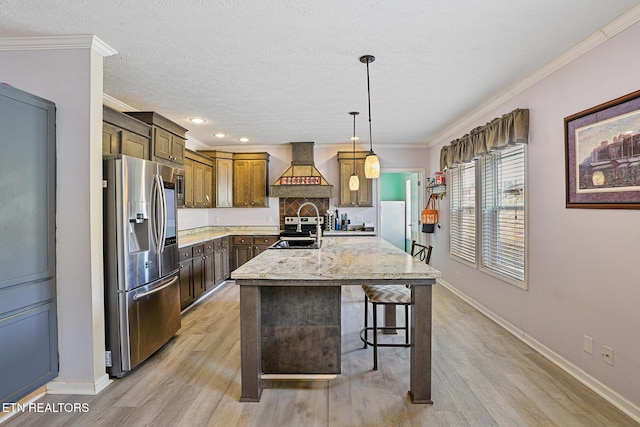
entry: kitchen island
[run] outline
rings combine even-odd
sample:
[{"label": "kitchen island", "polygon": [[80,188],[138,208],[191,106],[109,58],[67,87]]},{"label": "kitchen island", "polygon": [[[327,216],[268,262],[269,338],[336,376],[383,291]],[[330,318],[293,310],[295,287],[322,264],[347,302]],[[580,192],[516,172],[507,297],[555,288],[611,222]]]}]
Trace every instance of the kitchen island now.
[{"label": "kitchen island", "polygon": [[[272,249],[262,253],[233,272],[231,276],[240,288],[241,344],[241,378],[242,384],[241,401],[256,402],[261,398],[263,369],[266,364],[270,373],[301,373],[340,372],[340,287],[345,286],[360,286],[364,284],[411,285],[412,301],[409,395],[413,403],[431,403],[431,288],[440,272],[414,258],[379,237],[327,237],[322,242],[321,249]],[[316,366],[321,366],[317,372],[304,372]],[[297,366],[284,366],[287,362]]]}]

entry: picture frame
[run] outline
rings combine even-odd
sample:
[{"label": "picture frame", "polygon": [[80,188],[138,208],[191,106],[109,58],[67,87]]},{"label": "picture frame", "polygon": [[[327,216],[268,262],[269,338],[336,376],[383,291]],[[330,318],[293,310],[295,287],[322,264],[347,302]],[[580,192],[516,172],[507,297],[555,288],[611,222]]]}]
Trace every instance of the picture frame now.
[{"label": "picture frame", "polygon": [[565,134],[566,198],[566,208],[633,209],[640,209],[640,90],[639,90],[564,118]]}]

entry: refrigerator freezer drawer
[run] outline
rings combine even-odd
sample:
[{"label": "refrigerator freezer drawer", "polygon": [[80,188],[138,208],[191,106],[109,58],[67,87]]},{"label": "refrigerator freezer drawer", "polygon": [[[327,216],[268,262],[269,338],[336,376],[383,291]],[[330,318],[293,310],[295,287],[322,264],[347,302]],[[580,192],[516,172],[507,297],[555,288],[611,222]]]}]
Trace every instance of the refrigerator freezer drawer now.
[{"label": "refrigerator freezer drawer", "polygon": [[111,328],[112,332],[108,336],[107,350],[111,350],[112,358],[112,366],[109,371],[111,376],[121,377],[149,357],[171,339],[180,328],[181,322],[179,283],[177,275],[173,275],[155,283],[126,292],[118,293],[118,318],[109,320],[111,327],[115,326],[112,322],[117,322],[118,333]]}]

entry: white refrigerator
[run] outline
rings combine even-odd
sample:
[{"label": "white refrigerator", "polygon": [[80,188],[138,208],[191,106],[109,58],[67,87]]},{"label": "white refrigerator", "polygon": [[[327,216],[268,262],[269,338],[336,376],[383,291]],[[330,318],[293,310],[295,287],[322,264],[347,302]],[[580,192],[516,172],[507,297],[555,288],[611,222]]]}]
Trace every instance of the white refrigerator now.
[{"label": "white refrigerator", "polygon": [[381,213],[380,229],[381,237],[401,249],[405,251],[406,227],[406,214],[405,210],[406,204],[404,201],[381,201],[380,215]]}]

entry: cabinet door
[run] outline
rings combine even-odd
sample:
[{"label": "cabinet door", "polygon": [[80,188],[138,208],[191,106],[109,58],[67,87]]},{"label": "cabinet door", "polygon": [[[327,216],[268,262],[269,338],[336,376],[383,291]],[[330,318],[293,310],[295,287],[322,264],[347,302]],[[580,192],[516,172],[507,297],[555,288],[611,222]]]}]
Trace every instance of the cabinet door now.
[{"label": "cabinet door", "polygon": [[172,134],[158,127],[154,127],[153,130],[154,135],[153,152],[154,156],[167,160],[172,160],[172,154],[171,150],[172,144]]},{"label": "cabinet door", "polygon": [[249,161],[245,160],[235,160],[233,164],[233,207],[248,207],[250,202],[249,195],[250,190],[249,167]]},{"label": "cabinet door", "polygon": [[204,165],[203,191],[204,195],[203,199],[204,203],[203,207],[208,208],[214,207],[213,202],[213,170],[212,166]]},{"label": "cabinet door", "polygon": [[150,143],[149,139],[137,134],[123,130],[121,134],[122,135],[121,142],[121,150],[122,154],[128,155],[134,157],[147,160],[150,159],[149,154],[149,147]]},{"label": "cabinet door", "polygon": [[252,160],[249,165],[250,187],[249,205],[252,207],[268,207],[267,190],[267,184],[266,180],[267,174],[267,162],[262,160]]},{"label": "cabinet door", "polygon": [[193,266],[192,259],[180,261],[179,277],[180,287],[181,309],[183,309],[194,301],[193,282],[192,278],[193,274]]},{"label": "cabinet door", "polygon": [[230,257],[231,253],[230,248],[230,238],[226,237],[222,239],[222,262],[223,272],[222,276],[224,281],[230,277],[230,272],[231,266]]},{"label": "cabinet door", "polygon": [[103,123],[102,147],[102,151],[103,155],[111,155],[119,153],[119,140],[120,138],[119,129],[116,127],[107,123]]},{"label": "cabinet door", "polygon": [[216,207],[231,207],[233,204],[232,193],[233,195],[233,161],[230,159],[216,159]]},{"label": "cabinet door", "polygon": [[198,245],[193,247],[193,278],[194,300],[201,296],[204,292],[205,288],[204,275],[204,245]]},{"label": "cabinet door", "polygon": [[234,245],[233,248],[234,248],[233,252],[234,258],[234,269],[238,268],[251,259],[253,255],[252,245]]},{"label": "cabinet door", "polygon": [[224,281],[227,277],[224,277],[224,273],[223,260],[224,256],[223,251],[221,247],[215,249],[213,256],[214,260],[214,282],[216,285]]},{"label": "cabinet door", "polygon": [[356,203],[356,192],[349,189],[349,180],[353,172],[353,166],[354,164],[353,160],[342,160],[339,162],[340,172],[340,206],[346,207],[350,206],[354,206]]},{"label": "cabinet door", "polygon": [[206,253],[203,257],[203,272],[204,290],[207,291],[213,288],[216,284],[216,277],[215,252],[210,253]]},{"label": "cabinet door", "polygon": [[185,140],[175,135],[171,135],[171,156],[170,160],[178,164],[184,164],[185,156]]},{"label": "cabinet door", "polygon": [[213,288],[216,284],[215,279],[215,257],[214,240],[209,241],[205,242],[204,247],[203,264],[203,272],[204,290],[207,291]]},{"label": "cabinet door", "polygon": [[372,180],[365,177],[364,169],[365,159],[356,159],[356,172],[358,176],[360,185],[357,194],[357,199],[356,204],[359,206],[373,206],[372,193]]},{"label": "cabinet door", "polygon": [[198,208],[203,207],[205,203],[204,180],[205,179],[204,175],[205,165],[196,161],[192,162],[193,166],[193,206]]},{"label": "cabinet door", "polygon": [[185,202],[184,207],[190,208],[194,206],[194,172],[193,167],[195,162],[189,159],[185,159],[184,168],[184,186]]}]

